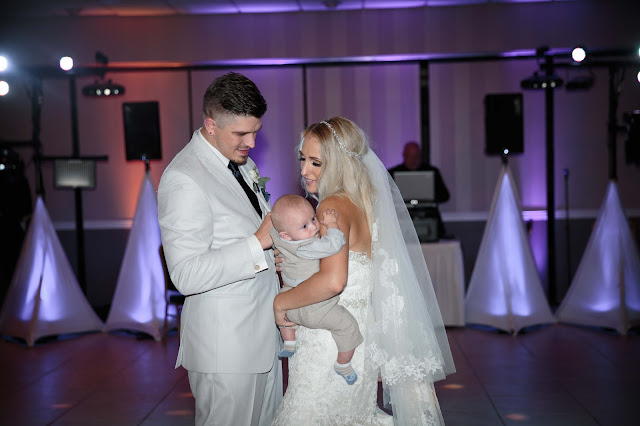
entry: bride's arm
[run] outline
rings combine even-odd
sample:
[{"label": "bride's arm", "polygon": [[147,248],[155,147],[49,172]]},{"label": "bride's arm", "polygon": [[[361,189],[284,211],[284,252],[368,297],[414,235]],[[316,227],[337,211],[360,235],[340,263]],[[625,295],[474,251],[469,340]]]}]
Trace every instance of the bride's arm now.
[{"label": "bride's arm", "polygon": [[[320,270],[315,274],[291,290],[278,294],[273,302],[275,319],[278,325],[286,325],[291,324],[285,321],[285,311],[294,309],[326,300],[341,293],[346,285],[347,281],[349,248],[350,212],[343,200],[334,196],[323,200],[319,205],[316,211],[320,212],[330,209],[335,209],[338,213],[338,223],[340,230],[344,233],[346,242],[340,251],[334,255],[320,260]],[[327,230],[324,224],[321,228],[321,235],[325,235]]]}]

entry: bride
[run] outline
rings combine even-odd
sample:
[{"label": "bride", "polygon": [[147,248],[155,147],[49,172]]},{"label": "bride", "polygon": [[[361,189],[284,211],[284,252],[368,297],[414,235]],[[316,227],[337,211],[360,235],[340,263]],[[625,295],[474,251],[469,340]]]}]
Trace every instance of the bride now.
[{"label": "bride", "polygon": [[[339,228],[345,233],[346,243],[340,252],[321,261],[319,272],[295,288],[278,295],[274,301],[274,312],[277,325],[292,325],[286,318],[286,311],[340,295],[340,303],[352,313],[359,323],[365,341],[356,350],[351,363],[359,378],[351,387],[332,368],[338,351],[328,331],[300,327],[297,332],[297,351],[289,361],[288,388],[274,420],[274,425],[439,425],[444,423],[432,383],[455,371],[445,330],[426,266],[413,225],[398,190],[383,164],[369,147],[365,134],[356,124],[345,118],[335,117],[309,126],[303,133],[299,149],[302,180],[305,190],[319,200],[318,210],[335,209],[338,213]],[[393,412],[393,417],[378,409],[377,398],[379,376],[384,390],[384,405]]]}]

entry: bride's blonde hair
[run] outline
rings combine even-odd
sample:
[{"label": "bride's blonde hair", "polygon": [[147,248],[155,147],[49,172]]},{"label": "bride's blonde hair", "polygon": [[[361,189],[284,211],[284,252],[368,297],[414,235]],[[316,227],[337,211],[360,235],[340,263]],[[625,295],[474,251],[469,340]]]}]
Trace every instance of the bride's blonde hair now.
[{"label": "bride's blonde hair", "polygon": [[312,124],[301,135],[301,146],[307,136],[312,135],[318,140],[322,159],[322,173],[317,182],[318,197],[320,201],[333,195],[346,194],[356,206],[364,212],[370,228],[373,222],[374,189],[365,167],[361,160],[369,150],[368,138],[358,126],[350,120],[342,117],[335,117],[328,120]]}]

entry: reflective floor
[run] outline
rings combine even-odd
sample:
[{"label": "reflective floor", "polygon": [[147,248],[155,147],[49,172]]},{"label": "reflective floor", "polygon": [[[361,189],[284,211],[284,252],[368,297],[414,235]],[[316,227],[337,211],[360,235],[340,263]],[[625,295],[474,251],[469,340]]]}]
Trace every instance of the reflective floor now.
[{"label": "reflective floor", "polygon": [[[624,337],[609,331],[560,324],[533,329],[517,336],[476,328],[450,328],[448,332],[458,372],[436,386],[446,425],[609,425],[614,426],[637,425],[640,408],[640,336],[637,332]],[[162,344],[132,333],[69,335],[40,342],[32,349],[13,339],[0,339],[0,425],[193,425],[194,406],[185,370],[173,368],[177,351],[177,337],[174,333]]]}]

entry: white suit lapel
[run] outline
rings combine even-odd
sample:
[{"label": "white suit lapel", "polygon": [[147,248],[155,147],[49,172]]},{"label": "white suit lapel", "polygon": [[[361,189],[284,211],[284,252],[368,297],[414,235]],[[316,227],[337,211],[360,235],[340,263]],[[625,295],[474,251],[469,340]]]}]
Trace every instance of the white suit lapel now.
[{"label": "white suit lapel", "polygon": [[[206,146],[207,142],[201,138],[197,137],[195,147],[198,156],[210,172],[217,178],[216,180],[224,185],[234,197],[233,201],[242,204],[248,215],[258,227],[261,224],[262,220],[255,211],[253,206],[239,183],[228,168],[214,153],[210,147]],[[241,166],[240,168],[241,173],[245,176]]]}]

